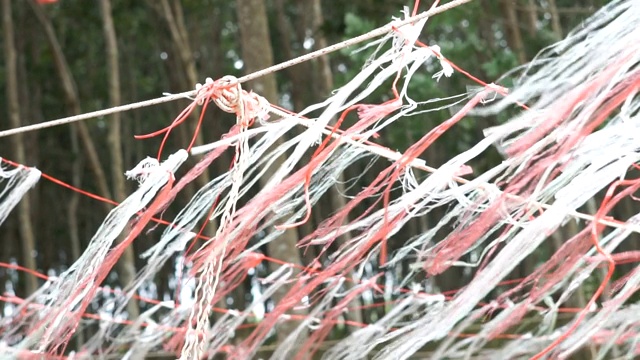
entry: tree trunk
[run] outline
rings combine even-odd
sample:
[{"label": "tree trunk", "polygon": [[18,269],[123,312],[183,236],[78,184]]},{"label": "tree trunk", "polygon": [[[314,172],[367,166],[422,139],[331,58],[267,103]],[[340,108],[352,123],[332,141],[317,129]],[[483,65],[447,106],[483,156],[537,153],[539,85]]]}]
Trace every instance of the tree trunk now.
[{"label": "tree trunk", "polygon": [[[172,43],[175,48],[181,63],[184,70],[182,81],[184,88],[194,88],[198,80],[195,58],[191,48],[187,29],[185,25],[184,17],[182,7],[180,0],[172,0],[171,4],[166,0],[157,1],[149,0],[148,4],[165,19],[172,39]],[[203,187],[210,182],[210,178],[209,174],[206,170],[194,181],[198,187]],[[191,121],[187,122],[190,132],[194,134],[199,115],[195,110],[191,116]],[[211,221],[207,226],[206,234],[215,234],[217,226],[216,221]],[[203,141],[202,130],[196,135],[195,145],[203,145]]]},{"label": "tree trunk", "polygon": [[[81,113],[80,100],[78,95],[77,86],[69,67],[52,25],[50,21],[42,10],[40,5],[33,0],[28,0],[36,16],[43,27],[48,41],[52,49],[54,59],[57,71],[60,77],[66,102],[71,114],[76,115]],[[91,168],[95,176],[95,180],[100,194],[111,199],[111,193],[108,186],[107,179],[89,130],[87,126],[84,122],[79,122],[74,125],[77,128],[79,137],[83,144]],[[135,266],[132,249],[127,249],[118,263],[118,272],[121,277],[121,285],[126,286],[130,280],[126,275],[131,273],[135,274]],[[134,309],[129,309],[131,318],[136,318],[139,312]],[[111,205],[104,203],[105,211],[109,212],[111,209]],[[112,96],[111,101],[115,101]]]},{"label": "tree trunk", "polygon": [[[166,0],[162,0],[158,3],[152,0],[148,3],[160,13],[166,22],[175,48],[184,70],[184,85],[185,89],[192,88],[198,83],[198,76],[195,59],[191,47],[187,29],[185,25],[182,7],[180,0],[172,0],[171,4]],[[209,182],[210,178],[206,170],[196,181],[199,186],[204,186]],[[188,122],[190,130],[194,133],[198,117],[195,111],[190,118],[194,121]],[[199,132],[196,137],[195,145],[202,145],[203,141],[202,132]],[[215,225],[213,229],[215,233]]]},{"label": "tree trunk", "polygon": [[188,35],[184,22],[183,11],[179,0],[173,0],[171,5],[167,0],[161,0],[160,4],[163,16],[167,22],[174,45],[178,51],[179,58],[183,64],[188,83],[187,86],[194,87],[198,79],[193,53],[190,46]]},{"label": "tree trunk", "polygon": [[[103,28],[105,39],[108,69],[109,107],[115,107],[121,105],[120,71],[119,66],[117,39],[112,17],[112,13],[110,0],[101,0],[100,3],[103,21]],[[125,172],[122,151],[121,126],[121,118],[119,112],[110,115],[108,140],[111,164],[111,168],[114,200],[120,202],[126,198],[126,186],[123,174]],[[133,246],[129,246],[125,250],[118,262],[120,279],[123,286],[133,283],[136,274],[135,261],[135,256]],[[127,311],[131,319],[136,319],[139,315],[139,308],[136,300],[130,300],[127,305]],[[118,237],[118,242],[122,241],[123,237]]]},{"label": "tree trunk", "polygon": [[[333,75],[328,56],[321,56],[312,62],[313,69],[311,79],[307,79],[307,83],[316,84],[310,88],[314,101],[324,100],[334,90]],[[309,22],[305,31],[310,33],[315,42],[313,48],[318,49],[327,47],[328,43],[321,29],[324,21],[320,0],[310,0],[298,3],[301,9],[300,13],[307,14],[306,18]],[[331,214],[345,207],[346,203],[345,198],[341,195],[346,193],[344,186],[344,175],[340,174],[334,186],[328,190],[331,202]],[[362,311],[358,310],[348,311],[346,315],[347,320],[356,323],[363,323],[363,318]],[[352,238],[350,233],[346,233],[336,240],[339,246],[349,242]],[[362,309],[362,302],[360,297],[356,297],[348,306],[354,309]],[[351,282],[345,282],[345,286],[350,289],[355,285]],[[360,328],[349,326],[349,331],[354,331]],[[347,216],[344,223],[350,223],[349,218]],[[349,276],[354,277],[353,272]]]},{"label": "tree trunk", "polygon": [[[81,255],[81,244],[78,220],[78,211],[80,200],[80,194],[76,192],[73,192],[70,197],[67,210],[67,218],[69,229],[70,249],[72,262],[78,260]],[[77,132],[75,128],[71,127],[70,132],[72,155],[73,160],[72,164],[71,185],[80,188],[82,179],[82,155],[79,148]]]},{"label": "tree trunk", "polygon": [[[77,192],[72,192],[68,203],[67,214],[67,220],[69,228],[69,237],[72,263],[78,260],[81,255],[81,245],[78,220],[78,211],[80,199],[80,194]],[[77,130],[75,127],[70,127],[70,132],[72,155],[73,160],[72,164],[71,185],[81,189],[82,159],[82,155],[79,148]],[[84,343],[84,329],[79,327],[75,335],[77,349],[80,349]]]},{"label": "tree trunk", "polygon": [[549,12],[551,16],[551,22],[552,30],[558,41],[563,38],[563,33],[560,21],[560,17],[558,11],[555,0],[548,0]]},{"label": "tree trunk", "polygon": [[501,0],[501,5],[506,27],[505,29],[509,46],[516,55],[519,63],[522,64],[526,62],[527,58],[523,41],[519,26],[515,5],[515,1],[511,0]]},{"label": "tree trunk", "polygon": [[[172,43],[175,48],[184,71],[181,80],[184,88],[194,88],[198,80],[198,76],[195,59],[193,52],[190,45],[189,33],[186,28],[182,6],[179,0],[172,0],[170,4],[168,0],[161,0],[159,3],[154,0],[149,0],[148,3],[163,17],[167,24],[172,39]],[[206,169],[199,177],[195,179],[195,183],[198,188],[202,188],[208,184],[210,180],[209,172]],[[191,121],[187,121],[188,132],[192,134],[196,131],[196,127],[199,116],[198,111],[194,111],[191,116]],[[212,236],[216,233],[217,225],[217,220],[212,220],[207,223],[204,234]],[[201,130],[196,136],[194,145],[198,146],[203,144],[203,133]],[[224,308],[228,308],[225,299],[220,299],[216,304],[217,307]],[[184,127],[178,131],[187,132]],[[214,320],[220,314],[213,314]],[[192,140],[189,135],[187,142]]]},{"label": "tree trunk", "polygon": [[535,0],[528,0],[528,4],[526,12],[527,16],[527,25],[529,33],[530,36],[534,38],[537,33],[537,20],[538,22],[537,13],[537,6]]},{"label": "tree trunk", "polygon": [[[50,21],[39,5],[33,0],[28,0],[35,14],[43,28],[52,51],[56,69],[61,81],[67,107],[71,116],[81,114],[80,102],[76,85],[57,37]],[[99,194],[110,199],[110,193],[105,174],[96,149],[87,126],[84,122],[78,122],[74,125],[78,130],[78,134],[84,146],[90,165],[95,177],[96,184]],[[110,211],[111,207],[105,203],[105,210]]]},{"label": "tree trunk", "polygon": [[[311,89],[316,90],[315,99],[318,100],[318,97],[323,100],[330,95],[334,88],[333,79],[333,75],[328,56],[321,56],[314,60],[313,63],[316,70],[312,72],[316,76],[315,80],[319,86]],[[324,18],[322,12],[321,2],[318,0],[313,0],[301,4],[303,7],[311,16],[308,17],[311,21],[310,27],[311,33],[315,41],[314,49],[320,49],[328,47],[328,43],[324,34],[321,29],[324,22]]]},{"label": "tree trunk", "polygon": [[[238,0],[236,3],[238,22],[240,33],[240,42],[245,73],[250,73],[273,65],[273,57],[265,5],[262,0]],[[283,260],[296,265],[301,265],[300,255],[296,246],[297,242],[297,231],[293,229],[288,229],[279,238],[267,245],[267,250],[270,256]],[[270,102],[277,102],[278,98],[276,77],[272,74],[253,81],[248,85],[250,89],[263,96]],[[277,329],[277,336],[279,341],[283,340],[299,325],[290,321],[281,324]],[[288,292],[288,288],[283,287],[274,294],[274,301],[278,304]],[[260,180],[260,186],[264,188],[269,177],[268,173]],[[284,161],[280,158],[273,163],[274,168],[279,168]],[[269,263],[271,271],[275,271],[280,265]]]},{"label": "tree trunk", "polygon": [[[14,40],[14,35],[11,5],[11,0],[2,0],[2,7],[3,18],[2,23],[4,35],[4,45],[7,88],[6,89],[7,97],[8,115],[10,123],[13,128],[17,128],[21,126],[21,120],[19,96],[17,60],[17,55]],[[36,271],[35,250],[35,238],[31,215],[30,203],[28,194],[25,194],[18,206],[18,217],[20,236],[20,241],[22,245],[23,265],[27,268]],[[13,135],[12,141],[15,154],[15,161],[26,166],[26,155],[22,134]],[[33,293],[38,289],[37,279],[31,275],[26,275],[25,288],[27,296]]]},{"label": "tree trunk", "polygon": [[[495,39],[495,32],[492,28],[493,21],[490,16],[482,16],[478,18],[478,24],[480,28],[479,30],[481,38],[487,42],[488,50],[489,50],[487,55],[484,55],[485,52],[482,52],[484,56],[488,56],[490,60],[495,55],[495,51],[497,47]],[[493,14],[491,0],[480,0],[479,4],[480,11],[481,11],[487,14]]]},{"label": "tree trunk", "polygon": [[[304,108],[308,99],[309,87],[308,77],[310,72],[309,64],[305,62],[288,68],[284,70],[291,85],[290,89],[293,106],[294,111],[299,111]],[[285,7],[284,0],[276,0],[274,3],[277,19],[276,23],[278,33],[281,39],[281,50],[284,60],[288,60],[300,55],[300,53],[294,53],[291,44],[296,40],[295,33],[291,25],[285,12]],[[299,43],[299,47],[304,53],[304,48],[302,43],[304,40],[304,34],[299,33],[297,39]],[[307,1],[299,3],[304,5]]]}]

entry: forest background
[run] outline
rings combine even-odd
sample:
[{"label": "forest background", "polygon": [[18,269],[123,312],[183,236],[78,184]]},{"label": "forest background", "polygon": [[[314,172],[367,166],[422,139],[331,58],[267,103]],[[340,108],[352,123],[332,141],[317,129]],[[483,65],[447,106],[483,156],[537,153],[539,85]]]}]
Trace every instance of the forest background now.
[{"label": "forest background", "polygon": [[[2,0],[2,61],[0,65],[0,129],[7,129],[124,104],[189,90],[206,77],[246,74],[363,33],[389,22],[409,2],[397,0],[378,1],[208,0],[64,0],[48,2]],[[123,172],[134,167],[142,158],[155,155],[161,139],[137,140],[132,135],[148,133],[167,126],[190,101],[183,100],[0,139],[0,156],[31,167],[104,198],[121,202],[137,183],[125,180]],[[477,0],[429,19],[419,40],[429,45],[438,44],[447,58],[481,79],[509,87],[511,78],[499,78],[503,73],[532,59],[541,49],[563,38],[569,31],[607,2],[602,0]],[[24,266],[51,277],[61,272],[77,259],[113,204],[98,201],[42,179],[6,220],[0,232],[0,263]],[[360,71],[370,53],[351,48],[255,80],[243,86],[276,104],[297,111],[321,101]],[[508,113],[505,118],[491,117],[462,122],[421,156],[433,168],[481,139],[483,129],[506,120]],[[450,116],[450,109],[412,117],[381,134],[377,142],[401,152],[427,131]],[[473,91],[475,85],[467,77],[454,75],[436,82],[427,69],[412,79],[412,93],[415,98],[430,99]],[[155,240],[153,228],[136,240],[104,284],[115,289],[132,278],[142,261],[139,256]],[[0,293],[25,298],[44,281],[23,271],[0,267]],[[197,190],[216,174],[227,170],[233,154],[227,153],[179,196],[163,217],[170,220]],[[146,288],[146,297],[169,301],[176,297],[177,267],[166,266]],[[234,117],[210,106],[198,142],[214,142],[234,124]],[[432,288],[444,292],[462,288],[473,275],[473,270],[455,267],[428,280]],[[267,246],[262,250],[270,257],[305,266],[316,254],[303,252],[290,243]],[[415,218],[388,242],[391,251],[408,238],[426,231],[442,212],[434,211],[429,217]],[[263,263],[223,306],[233,308],[251,300],[255,277],[269,273],[271,265]],[[296,230],[300,239],[311,231],[319,222],[342,205],[337,196],[326,196],[317,206],[318,217]],[[166,147],[165,154],[188,145],[196,124],[195,117],[175,130]],[[537,251],[551,254],[579,229],[566,225]],[[378,173],[353,167],[344,175],[349,186],[358,189]],[[383,315],[387,307],[370,306],[353,317],[367,324]],[[511,276],[516,279],[530,273],[538,264],[535,252]],[[626,220],[632,213],[632,199],[625,199],[612,216]],[[412,260],[387,272],[386,282],[401,278]],[[484,170],[502,160],[497,152],[473,166]],[[573,302],[579,308],[593,289],[586,285]],[[0,311],[7,317],[15,304],[0,301]],[[638,241],[627,241],[621,251],[640,250]],[[388,94],[374,94],[367,102],[383,102]],[[362,294],[365,305],[378,302],[373,294]],[[127,311],[136,313],[147,305],[133,302]],[[378,274],[375,262],[367,271]],[[586,284],[598,285],[598,278]]]}]

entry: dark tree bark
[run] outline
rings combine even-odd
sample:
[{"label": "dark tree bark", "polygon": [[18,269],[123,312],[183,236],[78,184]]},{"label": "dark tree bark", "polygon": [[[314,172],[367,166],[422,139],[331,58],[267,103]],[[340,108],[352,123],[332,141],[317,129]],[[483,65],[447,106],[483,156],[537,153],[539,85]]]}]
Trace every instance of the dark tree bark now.
[{"label": "dark tree bark", "polygon": [[522,64],[526,62],[527,58],[523,41],[519,25],[515,3],[513,0],[501,0],[501,4],[503,15],[505,19],[505,29],[509,46],[516,55],[519,63]]},{"label": "dark tree bark", "polygon": [[[162,16],[166,23],[171,37],[173,47],[177,53],[180,66],[178,66],[184,70],[175,75],[179,77],[179,82],[183,88],[192,88],[199,82],[195,58],[190,43],[189,33],[186,26],[182,6],[180,0],[162,0],[159,2],[155,0],[149,0],[148,2],[151,7]],[[188,126],[182,127],[178,130],[184,138],[185,147],[191,140],[191,136],[195,131],[199,115],[198,111],[194,111],[187,123]],[[197,187],[201,188],[207,185],[211,179],[208,171],[206,169],[194,182]],[[204,233],[202,234],[212,236],[216,233],[217,225],[217,220],[212,220],[207,223]],[[201,145],[204,143],[202,130],[196,135],[195,145]],[[224,298],[215,303],[218,308],[228,308]],[[212,314],[215,319],[219,314]]]},{"label": "dark tree bark", "polygon": [[[149,0],[148,3],[166,22],[172,41],[171,43],[177,53],[181,66],[177,66],[184,70],[179,73],[183,76],[178,76],[180,84],[184,89],[193,88],[198,81],[198,76],[194,54],[191,48],[189,36],[185,23],[182,6],[180,0],[161,0],[160,2],[153,0]],[[187,126],[179,129],[183,133],[189,129],[189,133],[194,134],[199,116],[198,112],[194,111]],[[209,172],[205,170],[195,181],[196,185],[201,188],[208,184],[210,180]],[[216,221],[211,221],[207,226],[206,234],[215,234],[217,226]],[[203,145],[203,141],[202,130],[196,135],[195,145]],[[187,141],[191,140],[190,134]]]},{"label": "dark tree bark", "polygon": [[559,40],[563,38],[563,34],[562,27],[560,21],[560,17],[557,6],[555,0],[548,0],[549,12],[551,16],[551,22],[552,30],[557,39]]},{"label": "dark tree bark", "polygon": [[[11,5],[11,0],[2,0],[2,24],[4,36],[3,38],[4,46],[7,88],[7,94],[8,116],[10,124],[13,128],[17,128],[22,125],[20,109],[18,78],[17,55],[14,38],[14,30]],[[18,219],[23,262],[24,266],[31,270],[36,270],[35,252],[36,248],[29,196],[25,194],[18,206]],[[21,134],[17,134],[12,137],[12,143],[15,154],[15,161],[21,164],[27,165],[26,160],[25,145]],[[34,293],[38,287],[37,278],[27,274],[25,284],[25,290],[28,295]]]},{"label": "dark tree bark", "polygon": [[[323,56],[316,59],[311,63],[314,70],[310,72],[311,76],[307,83],[316,84],[310,88],[314,101],[319,101],[326,98],[334,90],[333,75],[328,56]],[[325,36],[321,30],[324,20],[320,0],[310,0],[298,3],[300,7],[300,13],[305,14],[308,22],[307,27],[302,31],[310,33],[315,42],[314,49],[319,49],[327,47],[328,43]],[[335,185],[329,191],[331,208],[329,213],[333,213],[346,206],[346,202],[342,194],[346,193],[344,186],[344,177],[341,173]],[[358,310],[348,311],[346,315],[347,320],[356,323],[363,323],[363,319],[362,312]],[[351,241],[351,235],[347,232],[336,241],[340,246]],[[348,306],[355,309],[361,309],[362,303],[358,296]],[[355,285],[351,282],[346,282],[345,284],[349,289]],[[349,331],[354,331],[359,328],[349,326]],[[345,223],[350,221],[347,217]],[[353,272],[350,276],[354,276]]]},{"label": "dark tree bark", "polygon": [[[81,194],[77,192],[72,192],[68,203],[67,214],[67,221],[69,228],[69,237],[71,257],[72,261],[78,260],[81,255],[81,244],[78,220],[79,213],[78,212]],[[77,129],[74,127],[70,127],[71,149],[73,158],[71,168],[71,185],[81,189],[81,184],[83,159],[78,142]],[[84,343],[84,330],[80,327],[75,335],[76,343],[79,350]]]},{"label": "dark tree bark", "polygon": [[[48,42],[51,48],[58,75],[60,78],[67,107],[71,115],[76,115],[81,113],[81,109],[77,86],[55,32],[51,23],[39,4],[32,0],[28,1],[43,28]],[[94,179],[99,193],[107,198],[111,198],[106,175],[88,127],[84,122],[79,122],[71,126],[76,127],[80,139],[84,147],[84,153],[94,174]],[[122,259],[118,263],[118,271],[121,277],[121,282],[124,287],[128,284],[127,274],[135,274],[135,270],[131,271],[135,266],[133,259],[133,250],[130,248],[124,252]],[[131,317],[136,317],[138,313],[134,308],[128,308]],[[111,210],[111,205],[105,203],[104,208],[107,213]]]},{"label": "dark tree bark", "polygon": [[[101,0],[100,4],[103,22],[103,30],[105,38],[108,70],[109,103],[112,108],[121,105],[120,71],[119,66],[117,38],[112,16],[111,4],[110,0]],[[121,202],[127,197],[125,180],[123,175],[124,171],[124,164],[122,152],[121,121],[120,113],[115,113],[110,116],[108,140],[111,164],[110,168],[112,179],[114,200]],[[118,263],[121,282],[125,286],[133,282],[135,278],[136,271],[135,262],[135,256],[133,247],[129,246],[123,253]],[[127,311],[131,319],[138,318],[140,311],[136,300],[130,300],[127,305]],[[121,241],[122,237],[117,240]]]},{"label": "dark tree bark", "polygon": [[537,20],[538,22],[537,13],[537,6],[535,0],[528,0],[528,6],[526,10],[527,20],[527,25],[528,31],[530,36],[533,37],[536,35],[537,31]]},{"label": "dark tree bark", "polygon": [[[275,0],[274,5],[277,19],[276,23],[279,36],[281,39],[280,49],[285,60],[291,59],[302,54],[294,52],[292,44],[297,43],[299,49],[304,49],[302,43],[304,40],[304,33],[298,32],[297,36],[290,21],[285,11],[285,0]],[[308,96],[310,84],[308,80],[310,69],[308,63],[302,63],[285,69],[290,84],[290,90],[294,111],[300,111],[305,107]],[[306,1],[297,4],[301,5],[308,3]]]},{"label": "dark tree bark", "polygon": [[[245,73],[250,73],[273,65],[273,56],[265,5],[262,0],[238,0],[236,4],[241,46]],[[297,240],[297,233],[295,229],[288,229],[279,238],[267,245],[267,250],[271,256],[296,265],[301,265],[300,255],[296,246]],[[260,78],[248,84],[250,89],[263,96],[272,103],[276,103],[278,99],[276,77],[272,74]],[[285,322],[278,327],[277,336],[280,341],[284,340],[298,325],[294,322]],[[274,294],[274,301],[280,302],[289,290],[284,286]],[[263,189],[270,174],[266,174],[262,179],[260,185]],[[273,163],[274,168],[278,168],[283,162],[282,157]],[[271,270],[275,271],[280,265],[269,263]]]},{"label": "dark tree bark", "polygon": [[[81,113],[80,99],[78,94],[77,85],[69,68],[67,61],[50,20],[38,4],[33,0],[28,0],[40,24],[43,28],[48,42],[52,50],[55,65],[62,87],[67,108],[70,115],[77,115]],[[78,130],[78,134],[85,149],[85,153],[89,161],[90,167],[94,174],[94,178],[99,194],[105,197],[111,198],[106,176],[87,125],[83,122],[78,122],[74,125]],[[105,203],[105,210],[110,211],[111,207]]]}]

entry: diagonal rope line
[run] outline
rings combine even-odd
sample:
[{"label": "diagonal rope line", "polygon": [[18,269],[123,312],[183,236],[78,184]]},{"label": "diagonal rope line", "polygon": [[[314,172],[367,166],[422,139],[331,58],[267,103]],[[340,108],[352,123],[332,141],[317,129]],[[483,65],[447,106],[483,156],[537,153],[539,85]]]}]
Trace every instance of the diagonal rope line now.
[{"label": "diagonal rope line", "polygon": [[[455,0],[401,21],[395,21],[364,34],[301,56],[238,78],[238,83],[243,83],[287,68],[316,58],[386,34],[400,27],[414,22],[446,11],[472,1],[473,0]],[[0,131],[0,138],[8,136],[62,125],[135,109],[142,108],[186,98],[196,94],[197,90],[191,90],[154,99],[114,107],[106,109],[63,118],[46,122]]]}]

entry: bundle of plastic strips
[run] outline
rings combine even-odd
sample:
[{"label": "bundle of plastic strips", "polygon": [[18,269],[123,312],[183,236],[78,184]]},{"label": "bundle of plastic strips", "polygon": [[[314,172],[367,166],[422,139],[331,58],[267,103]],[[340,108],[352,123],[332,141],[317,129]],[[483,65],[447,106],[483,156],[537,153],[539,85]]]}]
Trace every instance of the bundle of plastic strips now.
[{"label": "bundle of plastic strips", "polygon": [[[278,335],[270,351],[273,359],[304,359],[316,356],[328,359],[405,359],[428,350],[431,358],[567,358],[588,345],[599,359],[620,352],[631,357],[640,353],[637,331],[640,317],[633,299],[640,285],[638,267],[612,280],[616,263],[640,256],[614,251],[640,229],[639,214],[624,221],[608,217],[612,208],[640,188],[640,180],[626,177],[640,159],[640,98],[640,7],[633,1],[613,1],[559,43],[543,51],[533,62],[506,75],[517,80],[512,88],[487,83],[478,91],[442,99],[415,99],[409,91],[413,75],[425,72],[425,64],[439,67],[433,78],[465,74],[436,45],[426,46],[417,40],[427,19],[393,28],[385,37],[365,47],[377,49],[356,75],[324,101],[294,114],[242,88],[232,76],[199,84],[194,101],[169,127],[151,135],[166,135],[197,107],[213,103],[236,116],[237,122],[218,142],[187,149],[201,160],[177,180],[173,174],[189,154],[183,149],[162,162],[147,159],[128,174],[141,181],[139,188],[109,214],[80,259],[62,275],[49,279],[41,289],[0,322],[0,350],[16,356],[62,353],[72,337],[87,324],[99,325],[73,358],[114,355],[134,360],[163,349],[188,360],[223,354],[232,359],[253,358]],[[235,154],[229,168],[200,189],[164,230],[151,232],[158,240],[140,256],[146,261],[133,282],[111,296],[93,316],[86,311],[123,250],[159,215],[168,208],[179,193],[227,150]],[[457,131],[456,123],[507,112],[518,114],[500,125],[485,130],[483,139],[431,169],[420,157],[446,132]],[[408,116],[449,108],[453,116],[432,128],[402,153],[375,144],[375,135],[390,127],[400,127]],[[277,260],[264,254],[265,246],[308,223],[311,216],[322,221],[297,243],[301,252],[314,246],[317,255],[304,265],[279,261],[280,268],[263,277],[254,275],[264,262]],[[180,267],[175,279],[185,287],[174,301],[156,301],[136,319],[128,319],[126,307],[165,265]],[[568,222],[577,222],[580,230],[542,260],[532,273],[504,288],[502,281],[529,256],[540,247]],[[342,193],[344,203],[331,214],[318,213],[316,204],[329,192],[354,182],[344,174],[351,166],[376,162],[378,166],[365,185]],[[609,271],[584,306],[558,321],[569,298],[603,266]],[[453,267],[471,268],[474,275],[462,289],[443,294],[431,280]],[[366,323],[347,320],[351,312],[362,310],[358,304],[375,296],[386,299],[384,314]],[[409,239],[397,239],[412,219],[431,215],[436,221],[424,232]],[[242,307],[216,308],[250,280],[252,300]],[[481,173],[468,166],[497,148],[504,161]],[[2,211],[9,211],[27,187],[10,183]],[[365,103],[375,91],[386,91],[390,100],[377,104]],[[352,332],[326,345],[331,332],[348,326]],[[216,232],[203,236],[202,224],[214,223]],[[592,215],[578,212],[601,198]],[[401,279],[391,280],[391,273],[404,266]],[[281,325],[285,323],[295,324],[283,335]],[[349,114],[358,115],[355,122],[344,121]]]}]

